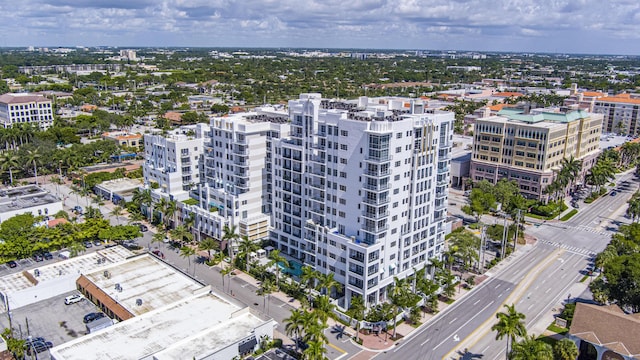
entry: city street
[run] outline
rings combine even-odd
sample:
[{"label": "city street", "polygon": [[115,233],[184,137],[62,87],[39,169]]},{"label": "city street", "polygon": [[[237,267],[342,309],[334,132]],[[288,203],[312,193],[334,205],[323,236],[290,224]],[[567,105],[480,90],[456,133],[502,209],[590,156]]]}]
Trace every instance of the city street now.
[{"label": "city street", "polygon": [[[152,244],[151,240],[155,231],[155,227],[150,227],[150,231],[143,233],[143,237],[136,242],[147,249],[159,249],[165,256],[164,261],[181,271],[189,274],[203,283],[212,285],[218,294],[223,294],[230,300],[241,306],[249,306],[257,313],[261,314],[266,318],[272,318],[278,322],[277,331],[284,337],[285,329],[284,319],[289,317],[292,307],[293,299],[283,300],[287,298],[285,294],[272,294],[266,300],[256,293],[259,285],[254,279],[251,283],[242,278],[251,278],[247,275],[226,277],[223,281],[219,266],[210,267],[202,262],[195,261],[193,257],[189,266],[189,260],[180,256],[178,249],[172,248],[167,244]],[[328,328],[325,333],[330,341],[326,355],[332,360],[358,353],[361,349],[355,345],[347,338],[338,339]],[[76,194],[66,185],[59,185],[60,196],[66,196],[65,208],[68,212],[76,205],[86,208],[87,204],[97,207],[91,200]],[[128,221],[122,215],[119,220],[110,214],[115,205],[105,200],[105,204],[99,207],[105,218],[109,219],[112,225],[124,224]],[[47,183],[42,186],[56,195],[56,184]]]}]

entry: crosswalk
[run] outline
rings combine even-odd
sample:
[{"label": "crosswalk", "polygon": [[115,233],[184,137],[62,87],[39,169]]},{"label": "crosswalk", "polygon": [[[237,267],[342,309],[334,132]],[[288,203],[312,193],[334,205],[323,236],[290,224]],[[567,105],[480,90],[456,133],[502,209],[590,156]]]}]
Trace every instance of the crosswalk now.
[{"label": "crosswalk", "polygon": [[547,240],[541,240],[540,242],[551,246],[560,248],[564,249],[569,252],[590,257],[593,257],[597,255],[596,253],[590,250],[574,246],[570,246],[566,244],[556,242]]},{"label": "crosswalk", "polygon": [[583,231],[585,231],[601,235],[609,237],[611,234],[611,232],[609,232],[603,229],[595,229],[591,227],[584,225],[580,225],[576,226],[571,226],[568,228]]}]

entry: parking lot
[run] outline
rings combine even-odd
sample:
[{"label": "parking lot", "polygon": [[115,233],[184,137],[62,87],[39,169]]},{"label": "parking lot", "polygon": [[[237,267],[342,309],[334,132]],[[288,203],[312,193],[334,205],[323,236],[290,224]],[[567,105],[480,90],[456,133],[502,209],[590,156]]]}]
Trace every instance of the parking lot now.
[{"label": "parking lot", "polygon": [[[91,302],[86,299],[75,304],[65,305],[65,297],[78,293],[76,290],[53,298],[48,299],[17,309],[11,311],[11,316],[13,328],[26,339],[28,336],[37,337],[42,337],[47,341],[51,341],[56,346],[79,337],[86,335],[86,326],[83,322],[83,318],[87,313],[100,311]],[[9,320],[6,313],[0,316],[0,326],[3,328],[9,328]],[[49,359],[48,351],[38,354],[38,359]]]}]

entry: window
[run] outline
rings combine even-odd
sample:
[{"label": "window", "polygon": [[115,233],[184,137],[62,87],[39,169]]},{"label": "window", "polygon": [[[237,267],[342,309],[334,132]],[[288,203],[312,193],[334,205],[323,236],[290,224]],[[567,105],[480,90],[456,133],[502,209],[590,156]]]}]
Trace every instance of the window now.
[{"label": "window", "polygon": [[348,135],[348,131],[346,130],[341,130],[340,133],[341,136],[343,136],[347,137]]},{"label": "window", "polygon": [[347,190],[346,186],[345,185],[341,185],[339,186],[340,190],[341,191],[346,192]]},{"label": "window", "polygon": [[340,144],[340,150],[344,150],[344,151],[348,150],[348,145],[346,144]]}]

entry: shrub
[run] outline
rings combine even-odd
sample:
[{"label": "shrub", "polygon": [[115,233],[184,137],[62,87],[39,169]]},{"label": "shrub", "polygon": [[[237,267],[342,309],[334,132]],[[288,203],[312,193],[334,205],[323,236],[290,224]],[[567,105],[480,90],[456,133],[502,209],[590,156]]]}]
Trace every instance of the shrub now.
[{"label": "shrub", "polygon": [[578,213],[578,210],[576,209],[574,209],[572,210],[561,218],[560,220],[562,221],[566,221],[568,220],[576,214]]}]

